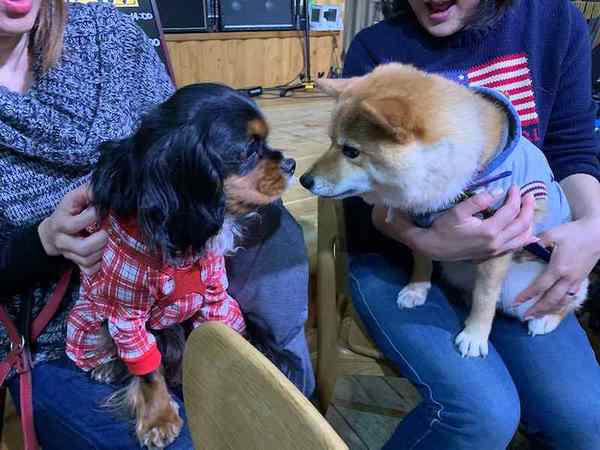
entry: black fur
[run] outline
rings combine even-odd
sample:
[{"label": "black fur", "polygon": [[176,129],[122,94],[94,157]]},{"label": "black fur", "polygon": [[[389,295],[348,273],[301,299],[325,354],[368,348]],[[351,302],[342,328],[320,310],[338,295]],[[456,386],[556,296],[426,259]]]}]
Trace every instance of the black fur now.
[{"label": "black fur", "polygon": [[[101,155],[92,177],[93,198],[102,220],[111,212],[122,218],[136,218],[145,242],[168,259],[174,259],[189,251],[196,253],[202,249],[209,238],[217,234],[223,224],[225,213],[224,179],[231,174],[243,174],[253,168],[261,157],[282,157],[280,152],[269,150],[260,137],[248,138],[247,122],[263,116],[252,100],[230,88],[215,84],[198,84],[181,88],[169,99],[147,114],[134,135],[125,139],[107,142],[100,147]],[[267,151],[277,155],[266,155]]]}]

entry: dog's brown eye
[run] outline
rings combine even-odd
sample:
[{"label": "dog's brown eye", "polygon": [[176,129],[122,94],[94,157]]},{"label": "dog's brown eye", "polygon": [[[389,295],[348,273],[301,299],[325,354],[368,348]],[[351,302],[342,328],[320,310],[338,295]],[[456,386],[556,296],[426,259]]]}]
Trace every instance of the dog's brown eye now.
[{"label": "dog's brown eye", "polygon": [[346,157],[350,159],[354,159],[358,157],[360,154],[360,150],[357,149],[357,148],[346,145],[345,144],[342,148],[342,152]]}]

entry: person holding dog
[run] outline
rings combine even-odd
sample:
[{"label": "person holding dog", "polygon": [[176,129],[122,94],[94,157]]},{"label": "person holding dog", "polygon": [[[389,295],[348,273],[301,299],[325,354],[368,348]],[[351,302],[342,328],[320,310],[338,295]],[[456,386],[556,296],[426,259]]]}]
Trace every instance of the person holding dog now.
[{"label": "person holding dog", "polygon": [[[345,200],[353,305],[381,350],[419,390],[424,400],[399,425],[384,449],[502,450],[508,446],[520,423],[535,448],[600,450],[600,368],[586,335],[573,314],[567,317],[554,332],[533,338],[527,335],[527,327],[520,321],[497,314],[490,339],[488,358],[462,359],[453,342],[462,328],[468,306],[450,303],[454,293],[434,285],[424,306],[404,311],[395,306],[397,293],[407,283],[412,263],[409,247],[440,261],[483,259],[518,249],[536,239],[531,234],[534,201],[512,187],[503,207],[485,221],[475,216],[496,202],[493,193],[484,192],[462,201],[436,219],[431,228],[419,228],[400,214],[390,221],[384,208],[371,208],[358,198]],[[352,41],[344,62],[344,77],[362,76],[380,64],[397,61],[439,74],[465,85],[482,85],[506,92],[520,117],[524,136],[543,150],[572,207],[574,220],[538,236],[542,244],[554,248],[547,270],[517,297],[517,302],[538,298],[525,316],[536,318],[559,310],[592,270],[600,256],[600,173],[591,90],[591,52],[586,23],[577,8],[567,0],[398,0],[391,3],[391,17],[360,32]]]},{"label": "person holding dog", "polygon": [[[122,138],[135,131],[143,114],[174,93],[174,87],[148,37],[126,16],[108,4],[69,4],[61,0],[0,0],[0,205],[0,299],[10,315],[24,330],[47,302],[63,272],[74,265],[89,275],[98,269],[107,237],[103,231],[87,232],[97,217],[85,184],[98,157],[97,145],[107,140]],[[308,262],[300,228],[283,206],[277,203],[264,210],[261,222],[245,233],[251,240],[227,262],[231,293],[239,301],[248,325],[249,338],[308,396],[315,388],[304,330],[307,313]],[[66,316],[79,295],[79,276],[73,275],[59,310],[32,347],[33,407],[38,438],[44,449],[131,449],[140,448],[130,424],[99,406],[116,388],[93,382],[87,374],[77,368],[65,355]],[[186,427],[170,448],[187,449],[194,447]],[[0,326],[0,361],[12,350],[6,330]],[[13,372],[6,381],[14,400],[19,401],[19,379]]]}]

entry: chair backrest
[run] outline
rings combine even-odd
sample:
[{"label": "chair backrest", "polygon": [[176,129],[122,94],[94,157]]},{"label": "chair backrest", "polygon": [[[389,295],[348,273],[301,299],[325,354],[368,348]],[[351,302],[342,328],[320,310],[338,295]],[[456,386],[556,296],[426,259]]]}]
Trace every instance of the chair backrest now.
[{"label": "chair backrest", "polygon": [[348,284],[348,275],[347,256],[346,233],[344,210],[342,201],[318,197],[318,251],[332,252],[334,258],[335,270],[335,282],[337,295],[350,298],[350,292]]},{"label": "chair backrest", "polygon": [[189,336],[184,357],[183,382],[186,413],[191,433],[197,449],[222,450],[343,450],[348,448],[323,417],[307,399],[269,360],[238,334],[223,324],[212,322],[198,328]]},{"label": "chair backrest", "polygon": [[600,16],[600,2],[596,1],[572,1],[582,12],[586,19],[590,20]]}]

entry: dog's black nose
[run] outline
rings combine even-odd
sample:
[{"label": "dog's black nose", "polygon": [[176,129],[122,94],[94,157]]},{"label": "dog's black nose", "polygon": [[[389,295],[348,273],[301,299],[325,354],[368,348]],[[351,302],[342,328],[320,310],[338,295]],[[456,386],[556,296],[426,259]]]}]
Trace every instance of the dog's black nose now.
[{"label": "dog's black nose", "polygon": [[288,158],[284,158],[282,161],[280,166],[282,171],[287,174],[292,175],[294,172],[296,167],[296,163],[294,159]]},{"label": "dog's black nose", "polygon": [[301,185],[308,190],[310,190],[314,187],[315,181],[313,176],[308,174],[305,174],[301,176],[299,182],[300,180]]}]

